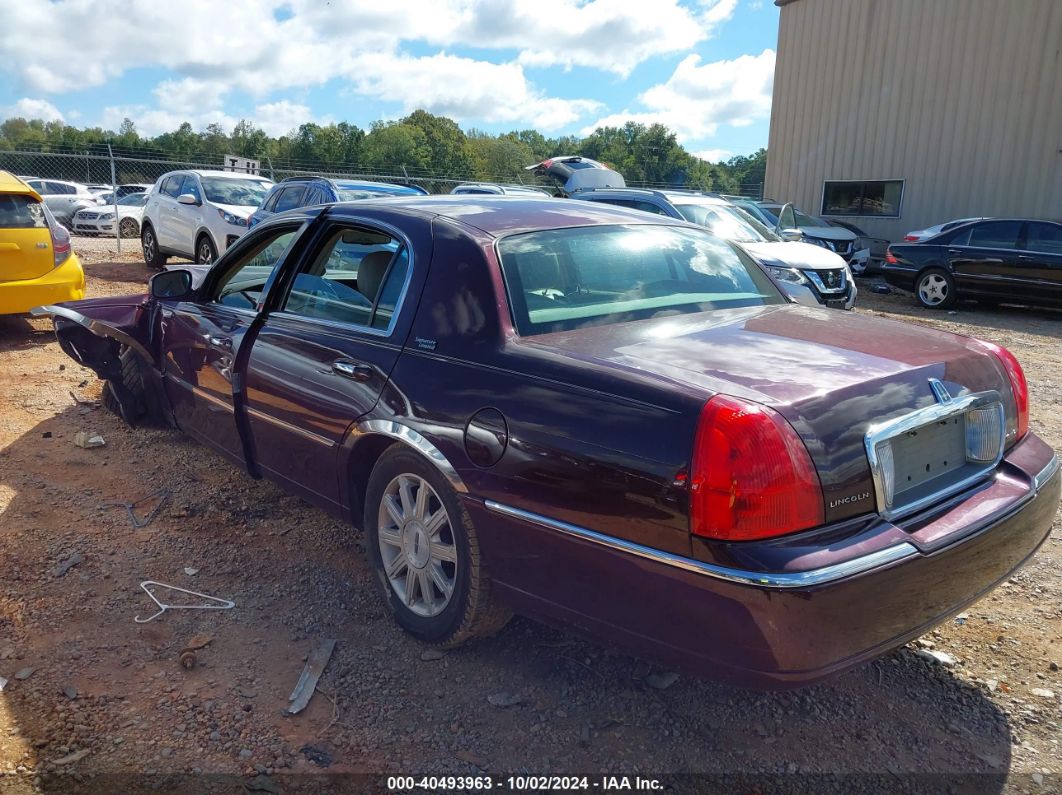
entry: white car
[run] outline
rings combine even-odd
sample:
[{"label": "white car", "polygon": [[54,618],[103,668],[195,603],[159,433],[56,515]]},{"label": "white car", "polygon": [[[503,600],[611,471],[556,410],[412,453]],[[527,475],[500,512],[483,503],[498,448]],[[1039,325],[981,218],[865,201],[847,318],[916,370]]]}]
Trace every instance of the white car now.
[{"label": "white car", "polygon": [[[74,214],[72,224],[72,231],[81,234],[114,236],[115,230],[115,207],[112,199],[107,204],[94,208],[81,210]],[[132,193],[117,200],[118,226],[122,238],[135,238],[140,236],[141,222],[149,194],[145,193]]]},{"label": "white car", "polygon": [[976,217],[974,218],[968,218],[958,219],[936,225],[907,233],[904,237],[904,242],[920,242],[929,238],[950,230],[960,225],[987,219],[984,217]]},{"label": "white car", "polygon": [[248,217],[259,207],[273,182],[263,177],[226,171],[187,170],[170,172],[159,178],[148,196],[141,225],[141,238],[145,262],[150,266],[161,269],[169,256],[186,257],[200,263],[210,263],[248,230]]},{"label": "white car", "polygon": [[84,184],[60,180],[33,178],[25,181],[28,185],[40,194],[46,205],[59,223],[69,228],[74,214],[81,209],[90,208],[98,205],[98,199]]}]

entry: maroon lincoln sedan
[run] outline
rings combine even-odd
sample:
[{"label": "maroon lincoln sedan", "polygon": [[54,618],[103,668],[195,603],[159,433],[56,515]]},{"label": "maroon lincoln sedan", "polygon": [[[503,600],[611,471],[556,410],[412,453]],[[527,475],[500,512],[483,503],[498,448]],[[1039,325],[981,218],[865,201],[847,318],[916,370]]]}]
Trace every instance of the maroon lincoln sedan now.
[{"label": "maroon lincoln sedan", "polygon": [[149,295],[89,300],[48,307],[64,350],[106,379],[105,402],[128,419],[170,422],[245,468],[362,527],[385,601],[401,626],[426,642],[449,645],[499,629],[512,611],[567,626],[675,667],[762,687],[809,683],[873,658],[924,632],[1010,576],[1045,541],[1060,498],[1059,460],[1028,428],[1028,390],[1021,368],[1010,352],[989,343],[901,323],[792,304],[756,262],[700,227],[610,206],[545,198],[424,197],[375,200],[283,212],[245,235],[198,280],[179,268],[153,276]]}]

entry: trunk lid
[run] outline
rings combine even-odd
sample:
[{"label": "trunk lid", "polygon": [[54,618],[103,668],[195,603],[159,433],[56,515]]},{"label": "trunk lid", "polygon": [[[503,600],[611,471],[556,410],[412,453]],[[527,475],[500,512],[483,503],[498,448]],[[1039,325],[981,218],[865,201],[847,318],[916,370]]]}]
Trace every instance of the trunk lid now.
[{"label": "trunk lid", "polygon": [[45,275],[55,267],[52,239],[42,202],[28,191],[0,191],[0,282],[31,280]]},{"label": "trunk lid", "polygon": [[723,393],[766,404],[780,412],[800,434],[814,462],[822,484],[827,522],[874,511],[874,488],[863,439],[869,426],[936,403],[929,379],[944,381],[953,395],[996,389],[1013,412],[1008,380],[993,357],[972,346],[967,338],[918,326],[849,313],[792,305],[745,308],[654,320],[598,326],[536,337],[530,341],[567,357],[655,377],[662,382],[709,397]]}]

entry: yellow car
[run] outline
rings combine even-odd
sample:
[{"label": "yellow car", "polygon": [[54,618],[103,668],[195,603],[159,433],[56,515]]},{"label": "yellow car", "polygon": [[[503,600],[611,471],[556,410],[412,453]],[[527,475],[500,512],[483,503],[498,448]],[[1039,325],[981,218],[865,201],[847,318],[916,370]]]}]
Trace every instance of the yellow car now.
[{"label": "yellow car", "polygon": [[6,171],[0,171],[0,315],[24,313],[39,305],[80,299],[84,297],[85,279],[81,263],[72,250],[69,232],[56,221],[36,191]]}]

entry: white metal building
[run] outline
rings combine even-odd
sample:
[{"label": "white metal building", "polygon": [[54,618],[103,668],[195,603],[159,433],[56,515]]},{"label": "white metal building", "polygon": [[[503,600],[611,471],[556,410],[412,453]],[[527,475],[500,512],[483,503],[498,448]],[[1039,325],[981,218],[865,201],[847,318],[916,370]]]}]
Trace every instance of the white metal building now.
[{"label": "white metal building", "polygon": [[957,218],[995,215],[1062,218],[1062,0],[774,0],[781,9],[765,189],[765,196],[792,202],[807,213],[850,220],[872,235],[899,241],[905,232]]}]

